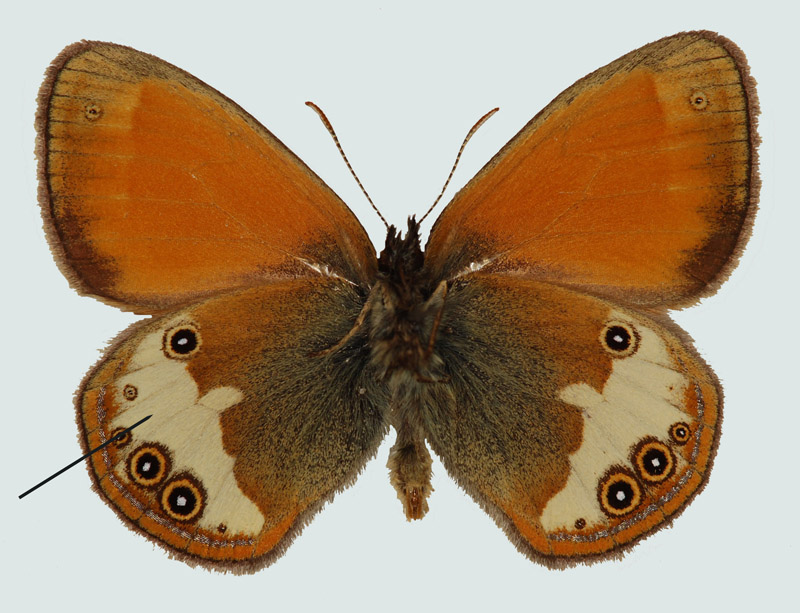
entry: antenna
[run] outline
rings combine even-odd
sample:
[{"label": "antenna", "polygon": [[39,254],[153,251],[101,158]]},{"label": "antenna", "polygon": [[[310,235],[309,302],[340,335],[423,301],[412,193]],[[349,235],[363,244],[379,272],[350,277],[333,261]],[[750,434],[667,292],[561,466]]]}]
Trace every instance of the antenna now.
[{"label": "antenna", "polygon": [[493,115],[499,110],[498,106],[485,114],[477,121],[469,131],[463,141],[459,149],[455,161],[440,193],[428,210],[419,221],[420,225],[424,220],[432,211],[441,199],[452,178],[467,143],[479,128]]},{"label": "antenna", "polygon": [[318,115],[333,139],[337,147],[349,170],[369,202],[378,215],[388,230],[389,225],[379,210],[374,203],[353,169],[343,149],[331,123],[321,109],[313,102],[307,101],[305,104],[314,110]]}]

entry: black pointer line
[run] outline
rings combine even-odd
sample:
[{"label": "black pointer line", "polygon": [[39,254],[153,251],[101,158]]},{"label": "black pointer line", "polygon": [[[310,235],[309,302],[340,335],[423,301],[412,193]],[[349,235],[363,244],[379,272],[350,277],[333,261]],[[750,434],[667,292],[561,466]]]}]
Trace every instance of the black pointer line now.
[{"label": "black pointer line", "polygon": [[21,499],[58,476],[95,453],[113,442],[119,440],[126,434],[152,417],[152,415],[148,415],[129,427],[120,432],[104,443],[93,449],[84,455],[20,495],[18,499]]}]

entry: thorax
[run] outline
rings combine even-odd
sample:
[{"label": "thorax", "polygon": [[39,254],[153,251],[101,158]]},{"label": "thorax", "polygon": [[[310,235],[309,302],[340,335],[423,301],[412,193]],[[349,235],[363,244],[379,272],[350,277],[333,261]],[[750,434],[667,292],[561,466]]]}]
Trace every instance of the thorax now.
[{"label": "thorax", "polygon": [[390,382],[407,377],[422,383],[440,378],[439,365],[435,352],[435,342],[447,290],[446,281],[435,285],[425,278],[423,270],[424,257],[420,245],[416,222],[410,218],[408,231],[403,238],[391,227],[387,237],[386,246],[380,256],[378,278],[369,295],[369,332],[372,362],[382,376]]}]

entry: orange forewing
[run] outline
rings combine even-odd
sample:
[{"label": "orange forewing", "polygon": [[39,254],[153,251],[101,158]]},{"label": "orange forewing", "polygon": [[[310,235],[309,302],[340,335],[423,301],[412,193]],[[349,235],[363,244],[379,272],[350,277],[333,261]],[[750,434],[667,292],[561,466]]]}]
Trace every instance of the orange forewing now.
[{"label": "orange forewing", "polygon": [[453,199],[435,224],[426,249],[426,264],[435,278],[450,277],[477,262],[494,271],[512,271],[642,305],[679,306],[710,290],[707,285],[729,269],[752,211],[757,181],[753,156],[755,96],[742,53],[731,42],[710,33],[694,32],[665,39],[641,48],[575,83],[538,115]]},{"label": "orange forewing", "polygon": [[53,64],[41,92],[38,122],[42,202],[51,225],[51,241],[67,276],[83,292],[141,312],[152,311],[228,288],[252,285],[270,278],[315,274],[308,265],[324,265],[345,277],[368,285],[375,273],[374,249],[361,225],[342,201],[286,147],[241,108],[199,80],[157,58],[128,48],[104,43],[80,43],[67,48]]}]

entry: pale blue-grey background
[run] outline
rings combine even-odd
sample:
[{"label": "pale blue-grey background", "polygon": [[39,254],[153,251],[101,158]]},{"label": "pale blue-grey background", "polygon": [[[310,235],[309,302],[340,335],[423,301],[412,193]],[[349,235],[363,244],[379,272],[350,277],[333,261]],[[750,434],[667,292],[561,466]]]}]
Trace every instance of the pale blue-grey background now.
[{"label": "pale blue-grey background", "polygon": [[[0,606],[6,610],[284,611],[689,610],[785,610],[797,604],[798,365],[797,275],[800,220],[798,213],[798,54],[795,47],[797,12],[788,2],[674,1],[667,3],[615,2],[392,2],[174,2],[18,2],[3,8],[0,187],[3,300],[2,469]],[[492,521],[455,486],[437,462],[430,514],[421,523],[407,524],[386,475],[386,444],[355,485],[320,514],[279,562],[251,577],[224,576],[186,567],[125,528],[92,491],[84,467],[79,466],[21,502],[16,495],[79,455],[71,395],[105,343],[135,318],[72,292],[54,264],[40,228],[33,149],[34,100],[45,68],[64,46],[85,37],[132,45],[184,68],[240,103],[298,154],[349,203],[378,245],[383,242],[383,228],[360,194],[321,124],[303,102],[312,99],[326,110],[365,185],[391,222],[403,224],[408,213],[423,213],[438,192],[466,130],[492,106],[502,108],[469,145],[452,187],[459,188],[526,122],[552,98],[578,78],[629,51],[665,35],[696,28],[714,29],[735,41],[748,55],[761,97],[761,169],[764,185],[753,237],[738,269],[716,296],[676,316],[723,381],[726,395],[724,434],[709,486],[672,528],[645,541],[622,561],[558,572],[535,565],[518,553]]]}]

